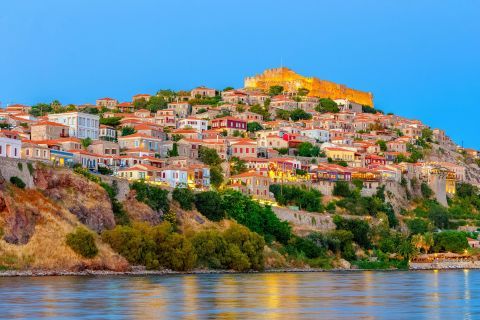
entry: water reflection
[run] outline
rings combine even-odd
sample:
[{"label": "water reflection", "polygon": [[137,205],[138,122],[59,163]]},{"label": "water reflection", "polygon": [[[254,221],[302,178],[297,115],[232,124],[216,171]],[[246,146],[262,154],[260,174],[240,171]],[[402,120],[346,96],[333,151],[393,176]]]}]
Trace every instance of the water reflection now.
[{"label": "water reflection", "polygon": [[163,276],[127,277],[56,277],[34,278],[0,278],[0,318],[75,318],[156,319],[163,318],[196,319],[200,318],[241,319],[348,318],[434,318],[458,318],[475,319],[480,317],[480,271],[458,270],[460,271],[392,272],[299,273],[285,273]]}]

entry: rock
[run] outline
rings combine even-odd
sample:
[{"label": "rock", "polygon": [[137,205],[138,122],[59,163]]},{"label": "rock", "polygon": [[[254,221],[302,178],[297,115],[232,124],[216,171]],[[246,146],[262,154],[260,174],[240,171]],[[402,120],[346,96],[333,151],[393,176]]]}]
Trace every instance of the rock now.
[{"label": "rock", "polygon": [[100,232],[106,229],[110,229],[115,227],[115,221],[110,200],[107,193],[101,186],[78,175],[68,170],[45,168],[40,168],[35,171],[35,176],[34,180],[37,187],[42,190],[45,195],[54,200],[60,202],[83,223],[96,232]]},{"label": "rock", "polygon": [[351,269],[351,263],[344,259],[340,258],[341,259],[338,259],[336,263],[336,267],[340,269]]},{"label": "rock", "polygon": [[137,221],[146,222],[152,225],[160,224],[162,214],[160,211],[156,211],[151,208],[146,204],[137,200],[136,199],[136,195],[134,190],[131,190],[127,195],[125,200],[122,203],[123,207],[126,211],[131,221]]}]

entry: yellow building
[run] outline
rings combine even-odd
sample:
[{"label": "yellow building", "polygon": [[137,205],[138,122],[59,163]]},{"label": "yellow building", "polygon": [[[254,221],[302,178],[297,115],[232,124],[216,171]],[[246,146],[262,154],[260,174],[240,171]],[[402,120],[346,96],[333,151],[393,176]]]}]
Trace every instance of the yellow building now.
[{"label": "yellow building", "polygon": [[335,161],[343,161],[350,162],[355,160],[355,152],[351,150],[342,148],[333,147],[331,148],[325,148],[324,150],[326,154],[327,157],[330,158]]}]

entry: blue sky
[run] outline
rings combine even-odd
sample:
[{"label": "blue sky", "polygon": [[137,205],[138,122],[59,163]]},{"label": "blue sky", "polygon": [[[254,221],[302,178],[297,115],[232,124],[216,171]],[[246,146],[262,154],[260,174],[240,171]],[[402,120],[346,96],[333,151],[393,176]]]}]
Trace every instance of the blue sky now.
[{"label": "blue sky", "polygon": [[227,86],[242,86],[244,76],[256,74],[267,68],[280,66],[280,62],[302,74],[346,84],[351,87],[374,92],[376,106],[386,111],[421,120],[434,127],[444,128],[459,144],[480,149],[479,133],[480,53],[480,3],[475,0],[449,1],[352,1],[303,1],[249,1],[150,1],[144,0],[128,1],[74,0],[64,1],[42,0],[0,2],[0,100],[2,104],[48,102],[56,98],[63,103],[93,103],[97,97],[110,96],[125,102],[137,93],[153,93],[162,88],[189,89],[201,84],[222,89]]}]

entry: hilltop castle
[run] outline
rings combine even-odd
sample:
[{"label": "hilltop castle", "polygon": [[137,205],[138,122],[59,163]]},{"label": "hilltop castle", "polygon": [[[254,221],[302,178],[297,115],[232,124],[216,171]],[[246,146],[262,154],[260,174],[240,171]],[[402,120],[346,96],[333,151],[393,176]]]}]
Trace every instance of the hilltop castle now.
[{"label": "hilltop castle", "polygon": [[330,81],[323,80],[313,77],[305,77],[287,68],[283,67],[281,68],[277,68],[265,70],[263,73],[252,77],[245,78],[244,83],[244,87],[265,90],[267,92],[270,86],[279,85],[284,87],[285,91],[290,92],[294,92],[301,88],[305,88],[309,90],[309,96],[324,97],[334,99],[346,99],[360,104],[373,106],[373,97],[372,93],[349,88],[344,85],[335,83]]}]

